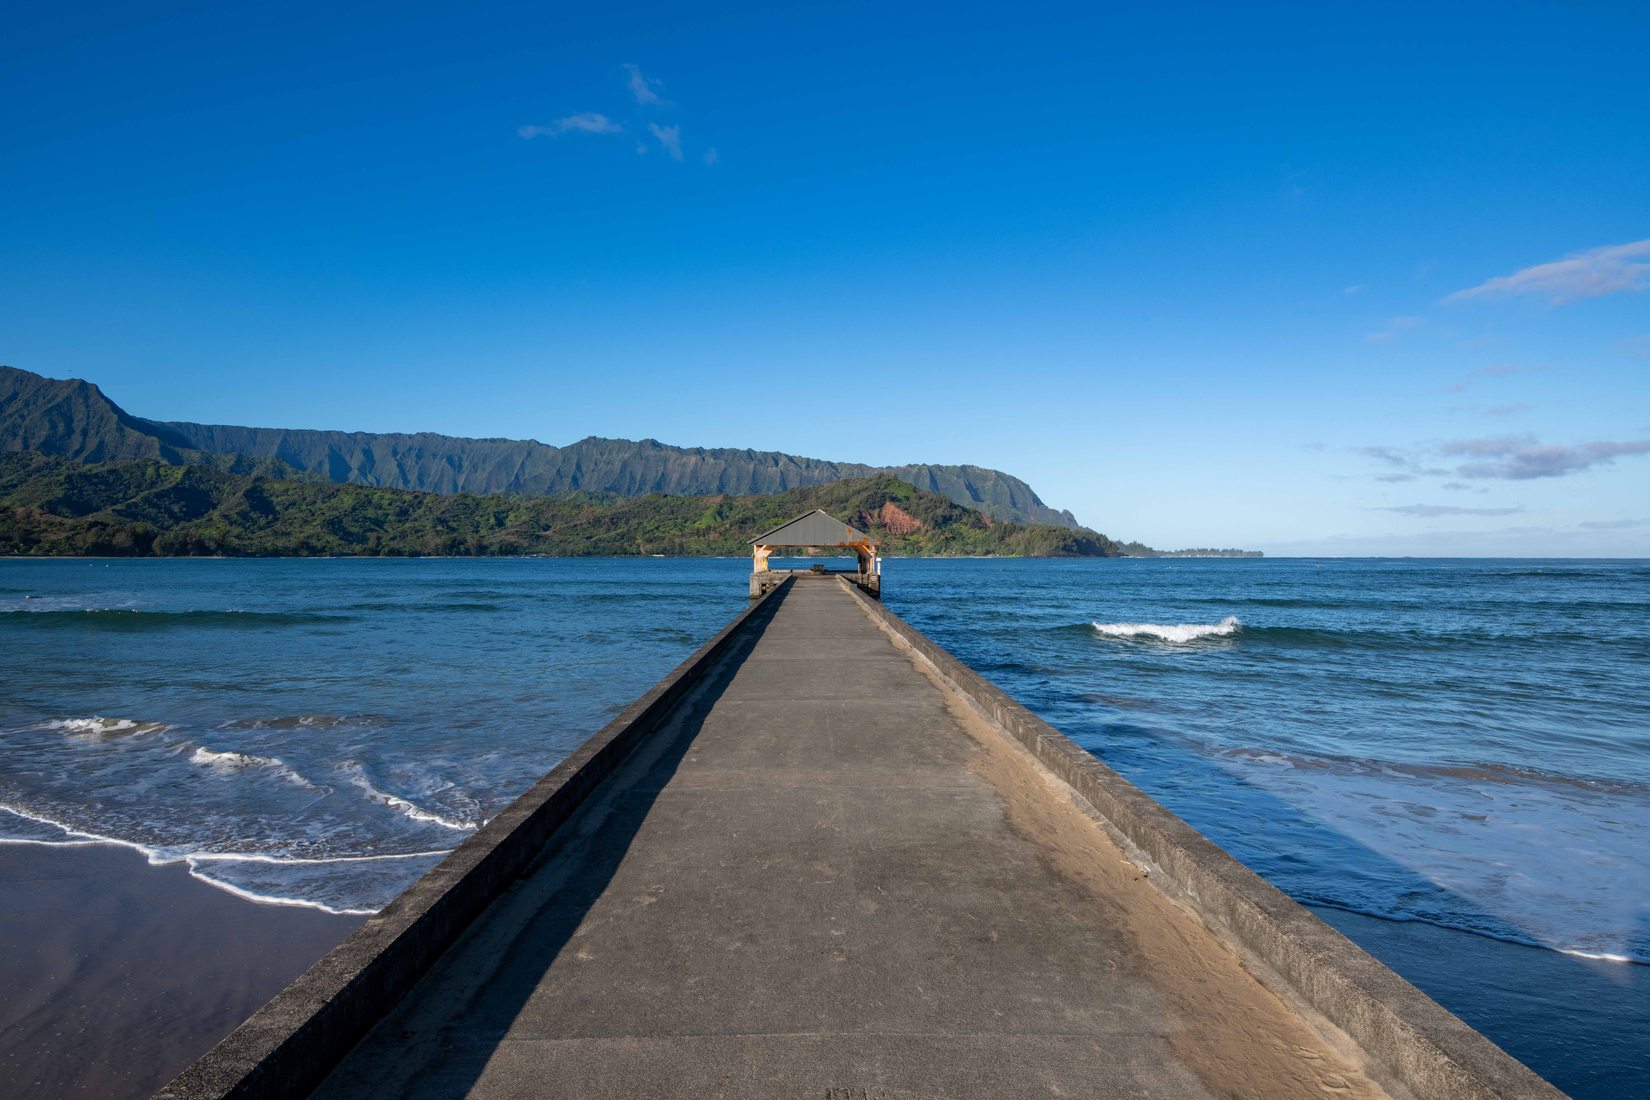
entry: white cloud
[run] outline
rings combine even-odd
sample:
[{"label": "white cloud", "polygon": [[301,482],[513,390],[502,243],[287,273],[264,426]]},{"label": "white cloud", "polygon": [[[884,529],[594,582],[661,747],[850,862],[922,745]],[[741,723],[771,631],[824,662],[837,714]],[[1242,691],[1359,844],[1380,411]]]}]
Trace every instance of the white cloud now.
[{"label": "white cloud", "polygon": [[1562,259],[1532,266],[1457,292],[1443,300],[1449,302],[1530,294],[1543,295],[1556,305],[1586,297],[1641,290],[1650,285],[1650,262],[1637,262],[1650,255],[1650,239],[1638,241],[1590,249]]},{"label": "white cloud", "polygon": [[681,145],[680,126],[664,126],[650,122],[647,126],[648,130],[658,141],[661,146],[674,160],[681,161],[683,157]]},{"label": "white cloud", "polygon": [[1618,458],[1650,454],[1650,439],[1623,441],[1595,441],[1574,445],[1542,445],[1534,436],[1524,435],[1449,442],[1439,448],[1442,454],[1473,459],[1457,468],[1458,476],[1470,479],[1526,480],[1564,476],[1586,470],[1594,466],[1611,464]]},{"label": "white cloud", "polygon": [[627,73],[627,85],[637,104],[641,106],[657,106],[663,102],[654,89],[663,86],[659,80],[645,76],[635,64],[626,63],[623,67]]},{"label": "white cloud", "polygon": [[1447,407],[1446,411],[1453,414],[1478,414],[1493,417],[1507,417],[1531,410],[1531,406],[1526,403],[1514,402],[1497,405],[1456,405]]},{"label": "white cloud", "polygon": [[1393,340],[1399,333],[1415,328],[1425,324],[1425,319],[1418,316],[1398,316],[1389,320],[1383,330],[1371,333],[1366,336],[1366,340],[1372,343],[1379,343]]},{"label": "white cloud", "polygon": [[1374,510],[1392,512],[1417,517],[1430,518],[1444,516],[1477,515],[1498,516],[1515,514],[1522,511],[1522,507],[1486,508],[1477,508],[1447,505],[1414,504],[1410,505],[1383,507]]},{"label": "white cloud", "polygon": [[619,133],[624,127],[604,114],[593,112],[580,112],[565,116],[547,125],[524,125],[518,129],[518,135],[525,139],[540,137],[556,137],[573,132],[601,134]]},{"label": "white cloud", "polygon": [[1449,392],[1462,392],[1470,388],[1480,376],[1498,377],[1518,374],[1537,373],[1547,369],[1546,365],[1521,365],[1506,363],[1495,363],[1478,369],[1465,378],[1451,384],[1448,388]]},{"label": "white cloud", "polygon": [[711,147],[706,149],[702,157],[703,161],[706,165],[716,165],[720,163],[719,155],[715,147]]},{"label": "white cloud", "polygon": [[1450,471],[1423,465],[1419,455],[1399,448],[1382,446],[1366,446],[1353,449],[1358,453],[1382,462],[1393,468],[1388,474],[1376,477],[1379,481],[1392,482],[1411,480],[1418,476],[1446,476]]}]

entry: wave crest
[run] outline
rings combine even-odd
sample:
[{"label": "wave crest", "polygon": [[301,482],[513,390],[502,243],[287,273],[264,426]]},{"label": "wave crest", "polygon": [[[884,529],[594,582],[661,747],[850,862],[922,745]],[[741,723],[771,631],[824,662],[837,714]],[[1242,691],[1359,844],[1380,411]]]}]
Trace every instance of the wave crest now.
[{"label": "wave crest", "polygon": [[140,721],[116,717],[93,716],[82,718],[67,718],[46,723],[46,728],[63,731],[67,735],[85,738],[106,739],[135,734],[146,734],[169,728],[164,723]]},{"label": "wave crest", "polygon": [[1115,638],[1152,637],[1174,644],[1181,644],[1208,637],[1231,635],[1241,630],[1241,624],[1237,616],[1228,616],[1216,624],[1183,624],[1169,625],[1146,623],[1092,623],[1093,630],[1102,635]]},{"label": "wave crest", "polygon": [[340,766],[339,770],[348,776],[349,782],[363,791],[369,799],[395,809],[411,820],[419,822],[429,823],[457,831],[475,831],[486,822],[476,823],[448,818],[416,804],[405,798],[383,791],[374,785],[356,761]]},{"label": "wave crest", "polygon": [[268,768],[283,778],[299,786],[310,788],[315,786],[278,757],[266,757],[232,751],[217,751],[201,746],[196,748],[190,758],[192,763],[222,771],[231,771],[249,768]]},{"label": "wave crest", "polygon": [[328,729],[340,726],[382,727],[388,724],[389,720],[383,716],[370,714],[352,715],[321,715],[291,715],[237,719],[222,724],[217,728],[225,730],[286,730],[306,728]]}]

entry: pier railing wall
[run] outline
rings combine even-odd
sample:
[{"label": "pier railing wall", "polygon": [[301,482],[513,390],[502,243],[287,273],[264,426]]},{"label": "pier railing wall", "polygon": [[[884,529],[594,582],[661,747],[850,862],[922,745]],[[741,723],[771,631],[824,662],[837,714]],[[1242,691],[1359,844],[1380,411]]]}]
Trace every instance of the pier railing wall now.
[{"label": "pier railing wall", "polygon": [[1214,932],[1273,971],[1302,1001],[1352,1038],[1385,1072],[1381,1075],[1426,1100],[1489,1100],[1494,1097],[1557,1100],[1558,1090],[1292,899],[1254,873],[1173,813],[882,605],[846,583],[844,587],[883,628],[961,696],[973,710],[1030,752],[1035,759],[1079,794],[1174,886],[1172,892]]}]

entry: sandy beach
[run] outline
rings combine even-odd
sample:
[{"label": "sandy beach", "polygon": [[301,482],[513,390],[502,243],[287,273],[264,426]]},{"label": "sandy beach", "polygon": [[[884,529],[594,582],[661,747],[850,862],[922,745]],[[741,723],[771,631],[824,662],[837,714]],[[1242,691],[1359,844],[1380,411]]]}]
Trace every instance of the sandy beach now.
[{"label": "sandy beach", "polygon": [[0,846],[0,984],[9,993],[0,1004],[0,1094],[13,1098],[95,1098],[109,1100],[145,1097],[206,1050],[356,927],[362,918],[250,903],[191,878],[183,865],[150,866],[139,853],[113,846],[46,846],[6,844]]}]

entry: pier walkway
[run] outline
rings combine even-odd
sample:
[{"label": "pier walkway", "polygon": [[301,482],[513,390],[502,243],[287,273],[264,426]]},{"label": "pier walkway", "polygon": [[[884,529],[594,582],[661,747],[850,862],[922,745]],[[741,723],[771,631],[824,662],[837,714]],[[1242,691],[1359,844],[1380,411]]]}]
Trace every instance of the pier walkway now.
[{"label": "pier walkway", "polygon": [[[1266,992],[1204,931],[1206,943],[1151,946],[1199,956],[1196,976],[1143,964],[1140,919],[1175,918],[1091,822],[1024,787],[1039,777],[964,725],[946,698],[837,583],[802,580],[785,595],[747,653],[726,657],[670,731],[564,830],[572,832],[331,1078],[322,1096],[843,1096],[1081,1095],[1195,1097],[1226,1094],[1266,1058],[1220,1059],[1233,1048],[1314,1050],[1302,1080],[1349,1072],[1275,1001],[1270,1028],[1229,1007],[1265,1012]],[[1187,1034],[1203,1014],[1193,998],[1217,1001],[1226,1037]]]},{"label": "pier walkway", "polygon": [[[362,944],[380,953],[417,931],[393,906],[382,916],[397,932],[364,931],[295,987],[162,1095],[301,1095],[282,1048],[318,1042],[314,1028],[359,1026],[316,1094],[322,1097],[801,1097],[840,1100],[990,1096],[1220,1097],[1555,1096],[1546,1085],[1325,927],[1329,949],[1375,969],[1353,981],[1423,1018],[1408,1038],[1382,1022],[1378,1058],[1303,999],[1254,952],[1199,917],[1174,882],[1081,797],[889,624],[898,621],[840,580],[795,578],[754,607],[614,767],[596,781],[482,909],[432,954],[409,990],[364,1010]],[[1262,900],[1292,922],[1295,906],[1272,891]],[[329,1024],[323,1014],[353,996],[358,1006]]]}]

